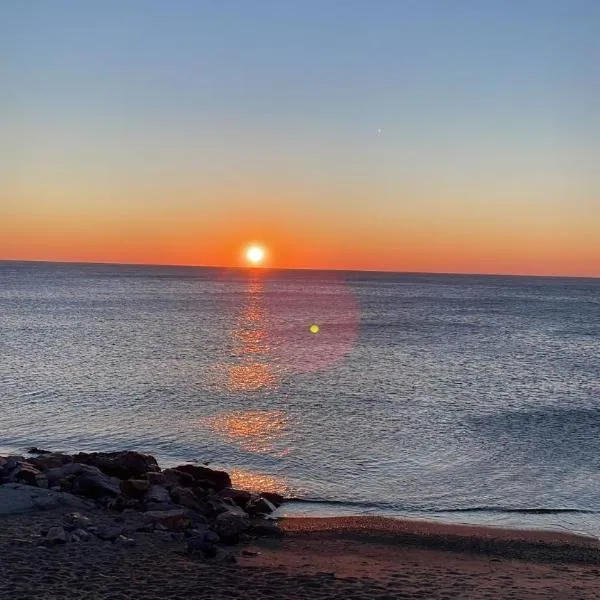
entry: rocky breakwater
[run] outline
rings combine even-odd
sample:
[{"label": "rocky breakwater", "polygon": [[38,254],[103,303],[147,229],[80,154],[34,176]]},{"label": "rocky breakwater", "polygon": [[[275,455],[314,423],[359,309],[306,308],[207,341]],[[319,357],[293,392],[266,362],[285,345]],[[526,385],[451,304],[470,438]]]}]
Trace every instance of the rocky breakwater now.
[{"label": "rocky breakwater", "polygon": [[188,553],[212,557],[217,555],[220,547],[248,540],[255,536],[280,536],[281,532],[276,521],[268,516],[284,501],[281,496],[271,493],[254,493],[233,488],[229,473],[193,464],[183,464],[173,468],[161,469],[154,457],[133,451],[66,454],[31,449],[32,457],[14,456],[0,457],[0,491],[24,494],[37,498],[45,493],[50,500],[24,505],[25,510],[56,508],[62,506],[81,508],[93,508],[95,517],[78,513],[64,514],[61,521],[43,531],[41,544],[50,545],[101,540],[127,545],[135,545],[135,532],[151,533],[158,532],[184,542]]}]

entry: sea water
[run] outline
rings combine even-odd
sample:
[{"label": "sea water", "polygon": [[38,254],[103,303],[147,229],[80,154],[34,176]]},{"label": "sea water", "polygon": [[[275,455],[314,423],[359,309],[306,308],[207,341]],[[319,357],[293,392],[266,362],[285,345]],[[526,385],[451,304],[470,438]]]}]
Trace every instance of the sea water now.
[{"label": "sea water", "polygon": [[600,279],[307,271],[247,270],[178,267],[0,262],[0,453],[23,452],[31,445],[63,451],[133,449],[154,454],[163,465],[197,460],[230,471],[237,486],[280,492],[296,500],[283,506],[284,514],[378,514],[511,526],[565,529],[600,536]]}]

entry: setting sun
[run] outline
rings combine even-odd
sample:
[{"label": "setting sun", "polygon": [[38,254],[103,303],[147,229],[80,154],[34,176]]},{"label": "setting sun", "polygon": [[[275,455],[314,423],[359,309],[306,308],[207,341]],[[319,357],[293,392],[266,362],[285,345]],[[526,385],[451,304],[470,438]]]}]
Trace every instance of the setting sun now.
[{"label": "setting sun", "polygon": [[256,245],[251,245],[253,246],[248,247],[245,254],[246,258],[250,263],[254,265],[258,265],[262,263],[264,259],[265,255],[264,248]]}]

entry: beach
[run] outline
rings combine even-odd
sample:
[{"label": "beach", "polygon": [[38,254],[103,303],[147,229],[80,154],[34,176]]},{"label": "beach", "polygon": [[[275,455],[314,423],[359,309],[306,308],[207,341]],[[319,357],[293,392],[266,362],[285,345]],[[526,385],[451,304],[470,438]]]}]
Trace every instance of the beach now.
[{"label": "beach", "polygon": [[[64,509],[1,517],[0,524],[0,598],[14,600],[56,599],[67,600],[151,600],[203,598],[301,599],[338,598],[374,599],[409,598],[445,599],[456,598],[551,598],[590,599],[599,597],[600,547],[598,541],[568,534],[500,530],[491,528],[372,518],[283,519],[284,537],[251,539],[232,547],[222,556],[212,559],[186,555],[182,541],[169,532],[135,532],[133,547],[102,541],[46,547],[39,544],[40,532],[64,516]],[[113,519],[111,514],[95,509],[86,512],[94,519]]]}]

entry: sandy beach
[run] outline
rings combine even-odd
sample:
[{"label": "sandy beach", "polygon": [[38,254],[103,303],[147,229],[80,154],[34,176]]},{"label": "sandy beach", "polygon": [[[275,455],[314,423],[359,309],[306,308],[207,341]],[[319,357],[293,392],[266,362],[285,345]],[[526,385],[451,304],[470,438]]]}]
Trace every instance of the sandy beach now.
[{"label": "sandy beach", "polygon": [[[57,510],[1,517],[0,524],[0,598],[9,600],[61,599],[115,600],[216,598],[288,599],[353,598],[359,599],[410,598],[442,599],[459,598],[550,598],[589,599],[600,597],[600,544],[594,540],[566,534],[512,531],[491,528],[371,518],[286,519],[281,523],[286,535],[279,539],[258,538],[232,548],[214,560],[186,555],[182,538],[169,532],[133,533],[137,545],[129,547],[109,542],[94,542],[48,547],[40,546],[40,531],[56,522],[65,512]],[[116,517],[103,511],[89,516],[109,521]]]}]

